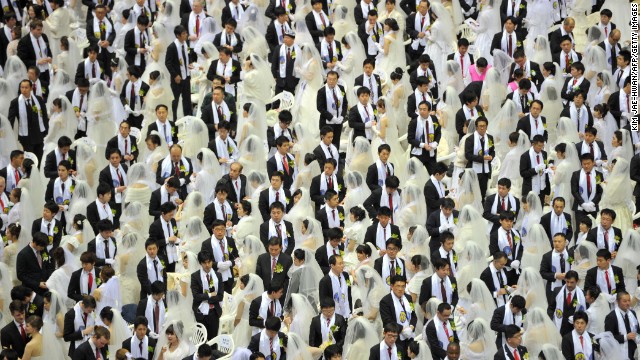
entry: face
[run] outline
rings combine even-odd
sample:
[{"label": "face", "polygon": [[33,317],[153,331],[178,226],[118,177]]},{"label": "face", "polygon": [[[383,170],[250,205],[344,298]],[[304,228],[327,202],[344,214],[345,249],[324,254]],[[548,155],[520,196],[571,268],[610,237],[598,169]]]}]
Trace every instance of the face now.
[{"label": "face", "polygon": [[621,310],[625,311],[629,310],[631,302],[631,299],[629,294],[626,294],[621,296],[620,300],[618,300],[618,305]]},{"label": "face", "polygon": [[395,245],[391,244],[386,246],[387,254],[391,259],[395,259],[399,250],[401,250]]},{"label": "face", "polygon": [[175,147],[171,149],[170,153],[170,157],[172,161],[173,162],[177,162],[181,160],[182,155],[182,151],[180,148],[176,147]]},{"label": "face", "polygon": [[420,2],[420,4],[418,6],[418,10],[422,15],[426,15],[429,9],[428,3],[426,2]]},{"label": "face", "polygon": [[497,269],[495,270],[500,270],[505,267],[507,263],[507,259],[505,258],[500,258],[502,259],[495,260],[493,261],[494,267]]},{"label": "face", "polygon": [[460,356],[460,348],[458,347],[448,347],[447,350],[447,358],[450,360],[459,360]]},{"label": "face", "polygon": [[277,146],[277,149],[280,154],[286,154],[288,152],[289,148],[289,142],[284,142],[281,146]]},{"label": "face", "polygon": [[589,159],[586,159],[581,162],[582,166],[582,167],[586,172],[590,172],[593,169],[594,165],[594,161],[593,161]]},{"label": "face", "polygon": [[506,21],[504,25],[505,30],[510,33],[514,31],[516,26],[513,22],[509,20],[510,21]]},{"label": "face", "polygon": [[447,239],[442,245],[444,250],[448,252],[452,250],[454,245],[454,239]]},{"label": "face", "polygon": [[429,112],[430,110],[428,105],[426,104],[423,104],[419,105],[419,113],[422,118],[426,118],[429,116]]},{"label": "face", "polygon": [[571,21],[569,21],[568,24],[563,24],[563,26],[565,30],[567,33],[571,33],[575,27],[575,22]]},{"label": "face", "polygon": [[282,249],[283,248],[279,245],[270,245],[269,244],[268,249],[270,256],[275,257],[279,255]]},{"label": "face", "polygon": [[562,214],[562,213],[564,210],[565,206],[564,202],[560,201],[554,201],[553,206],[554,212],[558,215]]},{"label": "face", "polygon": [[536,102],[530,106],[530,112],[533,116],[534,117],[538,117],[540,114],[542,110],[542,107]]},{"label": "face", "polygon": [[48,221],[49,221],[53,218],[54,214],[48,209],[44,208],[46,209],[43,209],[43,218]]},{"label": "face", "polygon": [[86,272],[89,272],[93,270],[94,266],[94,264],[92,263],[82,263],[81,265],[83,270]]},{"label": "face", "polygon": [[222,239],[225,235],[226,231],[225,226],[216,226],[213,230],[214,235],[218,240]]},{"label": "face", "polygon": [[568,40],[564,41],[560,44],[561,48],[565,53],[569,53],[571,51],[572,47],[572,42]]},{"label": "face", "polygon": [[275,190],[279,190],[282,184],[282,180],[280,177],[276,176],[272,176],[270,181],[271,185]]},{"label": "face", "polygon": [[480,121],[476,127],[476,131],[477,131],[479,135],[484,136],[485,132],[486,134],[487,127],[487,123],[483,121]]},{"label": "face", "polygon": [[15,311],[17,312],[13,312],[12,315],[15,321],[19,323],[23,323],[25,319],[25,312],[21,311]]},{"label": "face", "polygon": [[178,41],[181,42],[187,41],[186,40],[188,36],[188,32],[186,30],[179,35],[177,37]]},{"label": "face", "polygon": [[284,40],[283,40],[286,46],[290,47],[293,46],[295,38],[293,38],[289,36],[284,36]]},{"label": "face", "polygon": [[588,323],[583,319],[576,319],[578,320],[574,320],[574,328],[578,333],[579,334],[583,334],[587,327]]},{"label": "face", "polygon": [[512,348],[517,348],[518,345],[519,347],[522,341],[522,333],[519,333],[514,336],[514,337],[507,339],[507,341]]},{"label": "face", "polygon": [[595,136],[592,134],[588,132],[585,132],[584,134],[584,138],[587,143],[591,143],[595,140]]},{"label": "face", "polygon": [[192,4],[192,10],[195,11],[193,12],[198,14],[202,11],[203,7],[202,3],[195,1]]},{"label": "face", "polygon": [[441,207],[441,210],[443,214],[445,217],[449,217],[452,213],[453,212],[453,208]]},{"label": "face", "polygon": [[[332,74],[327,76],[327,85],[332,88],[336,85],[338,80],[338,76],[334,74]],[[327,41],[329,41],[328,39]]]},{"label": "face", "polygon": [[462,55],[466,54],[466,53],[468,49],[468,47],[464,46],[459,46],[458,49],[461,55],[462,53]]},{"label": "face", "polygon": [[331,208],[335,208],[337,207],[339,203],[339,199],[338,195],[336,195],[330,198],[330,199],[326,201],[328,206]]},{"label": "face", "polygon": [[384,340],[386,344],[390,346],[394,344],[395,344],[396,341],[398,337],[398,335],[397,333],[389,332],[385,332],[384,335]]},{"label": "face", "polygon": [[344,259],[343,261],[342,257],[336,257],[336,261],[335,265],[331,265],[331,269],[335,274],[339,274],[343,272],[344,270]]},{"label": "face", "polygon": [[449,309],[447,309],[442,312],[443,313],[437,312],[437,314],[438,318],[442,321],[444,321],[449,319],[451,315],[451,310]]},{"label": "face", "polygon": [[335,307],[328,307],[326,308],[322,308],[321,311],[324,317],[326,318],[330,318],[334,315],[335,311]]},{"label": "face", "polygon": [[603,257],[597,257],[597,265],[601,270],[605,270],[609,268],[610,262],[610,260],[611,259],[607,260]]},{"label": "face", "polygon": [[[43,27],[39,26],[32,29],[31,28],[31,32],[34,36],[34,37],[38,38],[42,35]],[[29,9],[33,9],[32,7]],[[35,12],[34,15],[35,17]],[[31,15],[30,16],[31,18]]]},{"label": "face", "polygon": [[157,256],[158,247],[154,244],[153,244],[146,247],[146,251],[149,256],[149,257],[154,258]]},{"label": "face", "polygon": [[377,218],[382,226],[385,227],[386,227],[389,222],[390,218],[389,216],[383,215],[378,215]]},{"label": "face", "polygon": [[207,273],[211,270],[213,262],[211,262],[213,261],[209,259],[202,262],[200,264],[201,266],[203,271],[206,273]]},{"label": "face", "polygon": [[282,210],[278,208],[275,208],[271,210],[271,218],[275,221],[273,222],[279,223],[282,219],[284,214]]},{"label": "face", "polygon": [[217,103],[221,103],[223,99],[224,94],[223,93],[220,89],[215,89],[212,96],[214,101]]},{"label": "face", "polygon": [[[333,132],[328,132],[322,139],[323,143],[328,146],[332,143],[334,136]],[[368,102],[368,99],[365,101]]]},{"label": "face", "polygon": [[139,339],[143,339],[147,332],[147,326],[141,324],[136,327],[135,330],[135,334],[138,338]]},{"label": "face", "polygon": [[333,165],[334,164],[329,163],[325,163],[324,168],[323,167],[325,175],[330,176],[332,175],[335,169]]},{"label": "face", "polygon": [[35,333],[39,331],[33,327],[28,323],[27,323],[25,327],[25,332],[30,335]]},{"label": "face", "polygon": [[500,223],[505,230],[508,231],[512,229],[514,220],[510,219],[500,219]]},{"label": "face", "polygon": [[177,336],[174,334],[166,334],[167,340],[171,345],[177,341]]},{"label": "face", "polygon": [[25,97],[29,97],[31,93],[32,87],[30,83],[26,81],[20,83],[20,90],[21,94]]},{"label": "face", "polygon": [[4,192],[6,186],[4,178],[0,178],[0,195],[3,191]]},{"label": "face", "polygon": [[569,291],[574,291],[577,286],[577,280],[573,278],[568,278],[570,279],[565,279],[565,283]]},{"label": "face", "polygon": [[406,287],[406,282],[402,281],[396,281],[392,286],[392,291],[396,297],[400,298],[404,295]]},{"label": "face", "polygon": [[609,229],[611,226],[613,222],[611,215],[607,214],[603,214],[605,215],[601,215],[601,226],[605,229]]},{"label": "face", "polygon": [[167,118],[168,112],[166,108],[162,107],[161,107],[156,111],[156,115],[161,122],[164,122]]}]

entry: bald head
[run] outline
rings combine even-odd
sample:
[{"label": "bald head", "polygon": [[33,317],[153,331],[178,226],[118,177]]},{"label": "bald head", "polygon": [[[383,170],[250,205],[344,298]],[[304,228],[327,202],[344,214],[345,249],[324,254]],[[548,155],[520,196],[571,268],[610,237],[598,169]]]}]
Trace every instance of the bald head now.
[{"label": "bald head", "polygon": [[571,17],[567,17],[563,22],[563,27],[566,33],[571,33],[575,27],[575,20]]}]

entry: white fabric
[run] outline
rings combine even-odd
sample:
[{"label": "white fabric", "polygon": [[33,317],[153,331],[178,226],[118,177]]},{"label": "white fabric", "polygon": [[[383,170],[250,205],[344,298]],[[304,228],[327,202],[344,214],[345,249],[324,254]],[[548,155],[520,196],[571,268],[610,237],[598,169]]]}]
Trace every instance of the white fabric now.
[{"label": "white fabric", "polygon": [[[214,260],[217,263],[226,262],[224,261],[229,261],[229,247],[226,236],[221,240],[219,240],[213,236],[211,238],[211,245],[213,250]],[[219,271],[221,275],[223,282],[228,280],[231,276],[232,278],[231,268],[227,268],[226,270]],[[222,243],[222,247],[221,249],[220,243]],[[222,249],[222,248],[224,248],[224,253]]]},{"label": "white fabric", "polygon": [[605,245],[604,237],[605,229],[600,224],[597,228],[597,249],[606,249],[612,252],[616,251],[616,244],[614,227],[612,225],[607,232],[608,240],[608,249]]},{"label": "white fabric", "polygon": [[[551,261],[552,267],[551,269],[553,273],[558,273],[562,272],[562,267],[560,261],[560,254],[554,249],[551,254]],[[569,255],[566,249],[562,253],[564,260],[564,267],[565,273],[571,269],[571,265],[569,262]],[[556,279],[552,285],[552,291],[559,287],[563,286],[563,281]]]},{"label": "white fabric", "polygon": [[[557,293],[556,299],[556,308],[553,319],[559,331],[561,328],[564,310],[569,292],[566,285]],[[571,293],[571,299],[573,304],[575,304],[575,311],[583,311],[587,309],[587,304],[582,289],[576,286],[576,288]]]},{"label": "white fabric", "polygon": [[32,93],[30,96],[31,105],[31,109],[27,110],[26,105],[27,100],[22,94],[18,97],[19,115],[19,136],[29,136],[28,129],[28,124],[27,111],[33,111],[34,105],[37,109],[40,131],[44,133],[46,129],[42,117],[42,110],[38,101],[36,97]]},{"label": "white fabric", "polygon": [[582,333],[584,348],[581,344],[580,340],[580,336],[576,330],[571,331],[573,343],[574,351],[574,355],[583,354],[585,359],[591,359],[594,354],[593,353],[592,344],[592,340],[590,334],[586,331]]},{"label": "white fabric", "polygon": [[[596,194],[596,172],[593,168],[589,175],[590,177],[591,192],[590,197],[587,190],[586,174],[584,170],[580,170],[579,187],[579,191],[583,201],[587,203],[592,202]],[[578,206],[578,210],[584,210],[581,205]]]},{"label": "white fabric", "polygon": [[[477,173],[484,173],[490,171],[489,161],[486,160],[481,163],[472,162],[472,169]],[[480,139],[481,137],[477,131],[473,133],[474,139],[474,154],[480,154],[483,149],[481,145]],[[486,155],[490,148],[489,144],[489,140],[487,134],[483,135],[484,143],[484,149]]]},{"label": "white fabric", "polygon": [[[628,344],[629,340],[626,337],[626,328],[624,322],[623,316],[623,312],[617,305],[614,311],[615,311],[617,319],[618,325],[618,329],[619,335],[624,335],[624,342],[622,346],[623,348],[623,354],[628,354]],[[634,314],[630,311],[627,311],[630,327],[632,333],[638,333],[638,320]]]},{"label": "white fabric", "polygon": [[155,306],[155,301],[152,297],[152,295],[147,295],[147,304],[145,310],[145,316],[149,321],[148,328],[151,333],[159,334],[163,326],[166,314],[166,310],[164,305],[161,299],[159,303],[158,326],[160,328],[156,329],[154,327],[154,316],[153,314]]},{"label": "white fabric", "polygon": [[[210,269],[209,273],[205,273],[202,269],[199,272],[203,286],[203,293],[207,294],[212,293],[217,294],[220,290],[217,276],[214,270]],[[209,308],[209,304],[207,300],[202,301],[198,307],[198,309],[204,316],[208,315],[210,310]],[[207,274],[210,277],[211,281],[207,281]]]},{"label": "white fabric", "polygon": [[383,258],[382,265],[382,279],[388,284],[386,285],[391,285],[390,279],[392,275],[400,274],[404,274],[404,263],[398,258],[394,258],[394,271],[395,272],[391,273],[391,260],[386,253]]},{"label": "white fabric", "polygon": [[342,273],[338,276],[333,273],[331,270],[328,274],[331,280],[332,284],[333,297],[336,307],[335,313],[342,315],[346,319],[350,318],[351,312],[349,305],[349,299],[348,286],[347,282]]}]

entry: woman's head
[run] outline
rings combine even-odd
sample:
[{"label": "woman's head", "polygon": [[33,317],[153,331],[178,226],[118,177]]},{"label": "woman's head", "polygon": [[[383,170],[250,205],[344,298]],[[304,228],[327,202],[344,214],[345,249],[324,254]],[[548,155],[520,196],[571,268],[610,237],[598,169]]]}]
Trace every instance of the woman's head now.
[{"label": "woman's head", "polygon": [[25,330],[27,334],[32,335],[39,333],[40,329],[42,328],[43,324],[42,318],[38,316],[33,315],[26,319],[26,325]]},{"label": "woman's head", "polygon": [[110,326],[113,321],[113,315],[112,308],[109,306],[105,306],[100,312],[100,318],[102,321],[106,326]]},{"label": "woman's head", "polygon": [[57,247],[53,252],[52,254],[55,261],[56,265],[58,268],[62,267],[65,263],[65,256],[64,249],[61,247]]},{"label": "woman's head", "polygon": [[84,220],[86,220],[86,216],[82,214],[76,214],[73,219],[73,228],[77,230],[83,230],[84,224]]},{"label": "woman's head", "polygon": [[350,213],[353,217],[352,221],[357,222],[357,221],[361,221],[366,218],[366,213],[364,209],[363,208],[358,206],[353,206],[349,211]]},{"label": "woman's head", "polygon": [[385,31],[397,31],[399,30],[399,26],[396,20],[392,18],[387,18],[384,22]]},{"label": "woman's head", "polygon": [[182,334],[183,330],[183,324],[180,320],[168,326],[166,330],[165,329],[165,334],[167,337],[168,343],[172,344],[180,341],[179,336]]},{"label": "woman's head", "polygon": [[60,47],[61,51],[68,51],[69,49],[69,41],[67,36],[62,36],[60,40]]},{"label": "woman's head", "polygon": [[104,283],[105,282],[106,282],[114,276],[115,276],[115,271],[113,267],[109,266],[104,266],[100,272],[100,277]]},{"label": "woman's head", "polygon": [[19,238],[21,230],[21,225],[18,223],[13,223],[8,225],[7,232],[6,231],[7,239],[10,240],[16,240]]}]

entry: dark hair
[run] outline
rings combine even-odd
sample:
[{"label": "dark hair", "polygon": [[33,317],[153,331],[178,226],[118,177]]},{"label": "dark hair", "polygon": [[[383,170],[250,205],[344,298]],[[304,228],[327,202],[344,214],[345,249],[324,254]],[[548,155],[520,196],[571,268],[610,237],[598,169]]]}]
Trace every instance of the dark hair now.
[{"label": "dark hair", "polygon": [[96,260],[96,256],[94,252],[93,252],[85,251],[87,252],[83,252],[80,257],[80,260],[82,264],[95,264]]},{"label": "dark hair", "polygon": [[204,343],[198,347],[197,353],[197,357],[200,358],[207,357],[211,357],[213,353],[211,346],[206,343]]},{"label": "dark hair", "polygon": [[160,211],[162,215],[167,214],[171,212],[176,210],[176,206],[173,202],[169,201],[167,201],[160,206]]},{"label": "dark hair", "polygon": [[164,282],[160,281],[155,281],[151,284],[150,288],[151,294],[157,295],[166,293],[166,286]]},{"label": "dark hair", "polygon": [[305,259],[305,252],[303,249],[299,248],[293,251],[293,258],[298,260],[300,261],[304,261]]},{"label": "dark hair", "polygon": [[520,295],[515,295],[511,298],[510,302],[514,308],[523,309],[526,307],[526,301],[524,297]]},{"label": "dark hair", "polygon": [[365,210],[360,207],[356,206],[354,206],[348,211],[354,216],[355,220],[355,221],[359,221],[363,220],[366,216],[366,214]]},{"label": "dark hair", "polygon": [[281,322],[280,318],[273,316],[266,318],[265,324],[265,328],[266,330],[275,331],[279,332],[281,327]]},{"label": "dark hair", "polygon": [[449,262],[445,259],[441,258],[434,258],[436,259],[432,259],[432,263],[434,270],[437,270],[445,268],[446,266],[450,266]]},{"label": "dark hair", "polygon": [[98,185],[97,190],[97,196],[99,197],[102,195],[110,194],[111,192],[111,187],[109,184],[102,182],[101,181]]},{"label": "dark hair", "polygon": [[569,279],[573,279],[577,281],[579,280],[579,275],[576,271],[572,270],[570,270],[566,272],[565,277],[565,281]]},{"label": "dark hair", "polygon": [[148,327],[148,319],[144,316],[137,316],[134,321],[134,330],[138,328],[138,326],[143,325],[146,327]]},{"label": "dark hair", "polygon": [[364,244],[359,244],[356,249],[356,253],[364,254],[366,257],[370,257],[372,255],[372,251],[370,247],[369,246]]},{"label": "dark hair", "polygon": [[610,252],[606,249],[599,249],[596,254],[597,259],[599,257],[605,258],[603,259],[607,260],[610,260],[612,257]]},{"label": "dark hair", "polygon": [[598,111],[603,117],[606,116],[609,111],[609,108],[607,104],[605,103],[601,103],[603,104],[598,104],[594,106],[594,111]]},{"label": "dark hair", "polygon": [[[331,344],[325,348],[323,355],[325,360],[331,360],[333,357],[342,355],[342,350],[340,346],[336,344]],[[386,0],[389,1],[394,1],[392,0]]]},{"label": "dark hair", "polygon": [[401,80],[403,76],[404,72],[402,68],[398,67],[391,72],[390,77],[391,80]]},{"label": "dark hair", "polygon": [[506,339],[510,339],[512,338],[521,332],[521,328],[515,324],[505,325],[505,335]]},{"label": "dark hair", "polygon": [[252,206],[250,201],[242,199],[239,203],[242,207],[242,208],[247,215],[250,215],[252,210]]},{"label": "dark hair", "polygon": [[111,231],[113,230],[113,223],[108,219],[101,219],[103,220],[99,220],[96,226],[98,232]]},{"label": "dark hair", "polygon": [[612,219],[614,222],[616,218],[616,213],[614,210],[607,208],[605,208],[600,211],[601,218],[604,215],[609,215]]},{"label": "dark hair", "polygon": [[44,204],[44,208],[47,209],[54,214],[58,214],[57,213],[59,210],[59,208],[57,204],[53,201],[48,201]]},{"label": "dark hair", "polygon": [[212,255],[209,251],[203,250],[204,251],[200,251],[197,256],[198,262],[200,264],[204,263],[204,262],[213,260],[213,256]]}]

